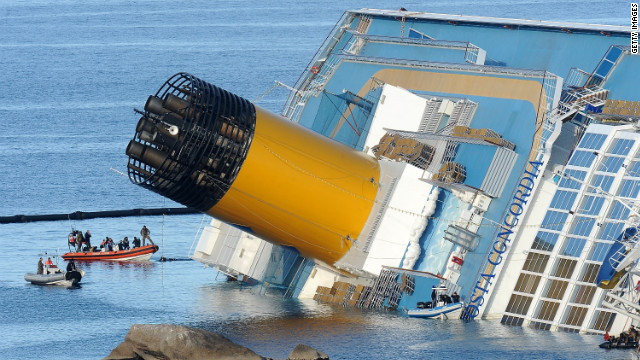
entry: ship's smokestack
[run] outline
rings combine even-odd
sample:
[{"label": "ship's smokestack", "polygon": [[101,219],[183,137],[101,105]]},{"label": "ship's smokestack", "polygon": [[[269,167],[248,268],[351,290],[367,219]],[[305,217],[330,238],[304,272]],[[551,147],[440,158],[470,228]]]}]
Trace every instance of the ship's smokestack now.
[{"label": "ship's smokestack", "polygon": [[247,100],[185,73],[179,73],[170,78],[155,95],[148,98],[134,135],[125,152],[129,157],[128,171],[131,181],[187,206],[200,210],[272,242],[295,247],[304,255],[332,264],[343,256],[360,233],[370,213],[376,197],[380,172],[377,160],[258,107]]},{"label": "ship's smokestack", "polygon": [[[136,128],[136,135],[127,148],[126,153],[129,157],[129,177],[135,183],[150,189],[183,204],[206,212],[219,201],[231,185],[241,166],[250,145],[255,125],[255,108],[250,102],[188,74],[180,73],[169,79],[155,95],[149,97],[144,107],[145,111]],[[245,135],[233,137],[231,142],[228,135],[230,127]]]}]

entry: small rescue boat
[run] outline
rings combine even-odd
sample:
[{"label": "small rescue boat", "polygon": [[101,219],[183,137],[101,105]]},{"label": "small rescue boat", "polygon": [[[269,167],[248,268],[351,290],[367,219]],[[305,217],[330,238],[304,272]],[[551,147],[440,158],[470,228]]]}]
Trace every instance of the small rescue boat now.
[{"label": "small rescue boat", "polygon": [[457,302],[434,307],[432,308],[418,308],[406,310],[409,317],[428,318],[438,318],[442,319],[455,318],[459,318],[463,307],[463,303]]},{"label": "small rescue boat", "polygon": [[119,261],[147,261],[151,258],[153,254],[159,250],[159,245],[147,245],[126,250],[102,251],[69,252],[62,255],[63,260],[90,261],[100,260]]},{"label": "small rescue boat", "polygon": [[638,342],[634,341],[626,342],[619,343],[614,341],[606,341],[598,346],[601,348],[608,349],[634,349],[638,348]]},{"label": "small rescue boat", "polygon": [[85,273],[84,271],[79,269],[67,272],[63,271],[54,265],[50,265],[48,271],[42,274],[28,273],[24,275],[24,279],[27,281],[37,285],[51,285],[71,287],[77,286],[80,282]]}]

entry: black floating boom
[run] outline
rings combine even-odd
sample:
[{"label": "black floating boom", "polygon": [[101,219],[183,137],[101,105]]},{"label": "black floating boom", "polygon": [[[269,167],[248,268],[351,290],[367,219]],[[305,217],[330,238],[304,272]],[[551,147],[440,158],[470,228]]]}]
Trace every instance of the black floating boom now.
[{"label": "black floating boom", "polygon": [[77,220],[83,220],[97,218],[110,218],[117,217],[140,216],[163,215],[178,215],[198,213],[200,211],[189,208],[155,208],[119,210],[114,210],[87,212],[78,211],[70,213],[47,214],[33,215],[24,215],[0,216],[0,224],[33,222],[42,221]]}]

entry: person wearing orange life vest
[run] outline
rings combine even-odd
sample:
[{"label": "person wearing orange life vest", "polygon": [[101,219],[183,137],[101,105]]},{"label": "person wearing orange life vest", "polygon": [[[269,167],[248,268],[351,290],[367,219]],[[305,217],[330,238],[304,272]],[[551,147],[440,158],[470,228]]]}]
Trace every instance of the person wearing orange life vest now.
[{"label": "person wearing orange life vest", "polygon": [[68,244],[71,251],[72,248],[74,252],[76,249],[76,243],[75,232],[71,232],[69,235],[68,240]]},{"label": "person wearing orange life vest", "polygon": [[52,266],[53,266],[53,262],[49,256],[45,263],[46,274],[49,274],[49,267]]}]

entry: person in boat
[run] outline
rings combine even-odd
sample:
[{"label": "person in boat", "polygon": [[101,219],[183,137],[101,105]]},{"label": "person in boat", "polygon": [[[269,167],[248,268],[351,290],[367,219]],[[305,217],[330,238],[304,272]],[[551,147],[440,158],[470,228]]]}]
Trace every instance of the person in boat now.
[{"label": "person in boat", "polygon": [[82,248],[84,240],[83,234],[81,230],[77,230],[76,233],[76,237],[77,251],[80,252],[82,251]]},{"label": "person in boat", "polygon": [[38,262],[37,273],[38,274],[43,274],[44,272],[44,266],[43,259],[44,258],[40,257]]},{"label": "person in boat", "polygon": [[76,265],[73,259],[70,259],[67,265],[66,270],[68,272],[76,271],[77,270]]},{"label": "person in boat", "polygon": [[437,294],[436,287],[434,284],[432,287],[431,300],[432,298],[432,307],[436,307],[437,298]]},{"label": "person in boat", "polygon": [[140,247],[140,239],[136,237],[134,237],[133,244],[133,248],[137,248]]},{"label": "person in boat", "polygon": [[122,245],[121,249],[125,250],[129,250],[130,246],[130,244],[128,239],[129,238],[125,236],[123,240],[122,241]]},{"label": "person in boat", "polygon": [[142,229],[141,229],[140,233],[142,237],[142,245],[145,246],[145,239],[147,239],[150,241],[151,245],[154,245],[154,243],[150,237],[150,230],[145,226],[147,225],[143,225]]},{"label": "person in boat", "polygon": [[104,249],[107,241],[107,238],[106,238],[104,239],[103,239],[100,245],[100,249]]},{"label": "person in boat", "polygon": [[90,251],[91,247],[92,247],[91,244],[90,240],[91,236],[90,230],[87,230],[84,235],[83,240],[85,245],[84,249],[86,250],[84,251]]},{"label": "person in boat", "polygon": [[460,296],[456,293],[458,292],[454,292],[451,297],[453,302],[456,303],[460,302]]},{"label": "person in boat", "polygon": [[47,261],[45,262],[46,274],[49,274],[49,269],[52,265],[53,267],[53,262],[51,258],[52,257],[48,257]]},{"label": "person in boat", "polygon": [[452,302],[452,298],[447,294],[443,294],[441,295],[440,296],[440,301],[441,301],[445,304],[451,304]]},{"label": "person in boat", "polygon": [[72,231],[69,235],[68,239],[68,243],[70,250],[76,251],[76,242],[75,231]]},{"label": "person in boat", "polygon": [[637,331],[634,327],[634,325],[631,325],[628,331],[620,333],[619,337],[617,339],[617,344],[620,345],[624,343],[624,344],[628,344],[636,341],[638,335]]}]

